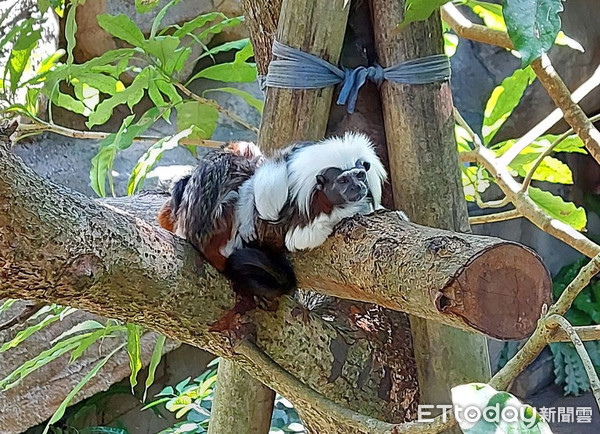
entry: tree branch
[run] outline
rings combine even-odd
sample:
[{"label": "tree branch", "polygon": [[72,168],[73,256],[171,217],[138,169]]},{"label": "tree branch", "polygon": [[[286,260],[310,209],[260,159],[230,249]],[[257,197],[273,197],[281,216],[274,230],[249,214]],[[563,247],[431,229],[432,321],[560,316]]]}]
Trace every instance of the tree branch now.
[{"label": "tree branch", "polygon": [[469,217],[469,222],[471,225],[498,222],[510,220],[522,217],[517,209],[496,213],[484,215]]}]

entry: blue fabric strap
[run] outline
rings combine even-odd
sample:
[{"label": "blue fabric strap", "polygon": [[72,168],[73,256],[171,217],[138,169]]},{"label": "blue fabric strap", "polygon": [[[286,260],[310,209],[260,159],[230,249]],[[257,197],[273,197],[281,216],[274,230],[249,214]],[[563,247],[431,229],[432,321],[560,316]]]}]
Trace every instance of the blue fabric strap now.
[{"label": "blue fabric strap", "polygon": [[266,77],[261,77],[261,86],[294,89],[314,89],[332,86],[343,83],[337,103],[341,105],[346,105],[349,114],[354,112],[359,90],[368,79],[379,86],[385,80],[391,81],[403,84],[423,84],[444,81],[450,78],[450,63],[447,55],[434,55],[408,61],[386,68],[377,65],[366,67],[361,66],[353,69],[344,68],[343,70],[316,56],[288,46],[274,40],[273,49],[274,60],[271,61]]}]

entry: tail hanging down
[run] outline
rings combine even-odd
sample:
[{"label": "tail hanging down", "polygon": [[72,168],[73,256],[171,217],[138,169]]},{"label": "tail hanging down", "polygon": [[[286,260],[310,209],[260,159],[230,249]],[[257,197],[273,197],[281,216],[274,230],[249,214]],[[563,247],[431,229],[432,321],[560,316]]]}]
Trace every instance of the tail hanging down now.
[{"label": "tail hanging down", "polygon": [[235,290],[241,293],[246,291],[252,294],[262,296],[271,299],[283,294],[291,294],[296,288],[297,282],[292,266],[285,256],[280,252],[273,252],[267,249],[261,248],[244,247],[233,252],[227,259],[223,274],[233,282]]}]

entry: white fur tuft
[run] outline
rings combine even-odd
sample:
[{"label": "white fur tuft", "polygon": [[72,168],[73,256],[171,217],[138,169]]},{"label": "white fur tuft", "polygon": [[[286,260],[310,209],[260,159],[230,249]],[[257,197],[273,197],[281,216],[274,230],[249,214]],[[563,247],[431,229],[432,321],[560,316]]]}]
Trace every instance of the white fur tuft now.
[{"label": "white fur tuft", "polygon": [[301,148],[293,153],[288,164],[288,173],[291,197],[296,203],[299,209],[305,216],[309,216],[309,212],[313,190],[316,184],[316,177],[319,172],[330,167],[337,167],[344,170],[353,168],[358,159],[370,163],[370,168],[367,172],[367,179],[374,202],[374,208],[378,209],[381,205],[382,185],[387,176],[385,169],[375,152],[371,140],[365,135],[361,133],[348,132],[342,137],[332,137],[312,145]]},{"label": "white fur tuft", "polygon": [[254,201],[258,215],[261,219],[269,221],[275,221],[279,219],[280,213],[288,199],[288,171],[285,161],[281,160],[271,160],[262,164],[257,170],[254,176],[254,182],[253,186],[254,192]]}]

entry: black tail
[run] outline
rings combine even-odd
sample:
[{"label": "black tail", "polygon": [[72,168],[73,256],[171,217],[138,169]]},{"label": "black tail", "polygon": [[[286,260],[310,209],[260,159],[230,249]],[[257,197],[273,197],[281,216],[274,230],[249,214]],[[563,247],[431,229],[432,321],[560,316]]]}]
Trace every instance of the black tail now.
[{"label": "black tail", "polygon": [[296,278],[292,266],[283,254],[263,249],[246,247],[234,252],[227,260],[224,275],[233,281],[236,292],[246,292],[272,299],[280,295],[292,293],[296,288]]}]

